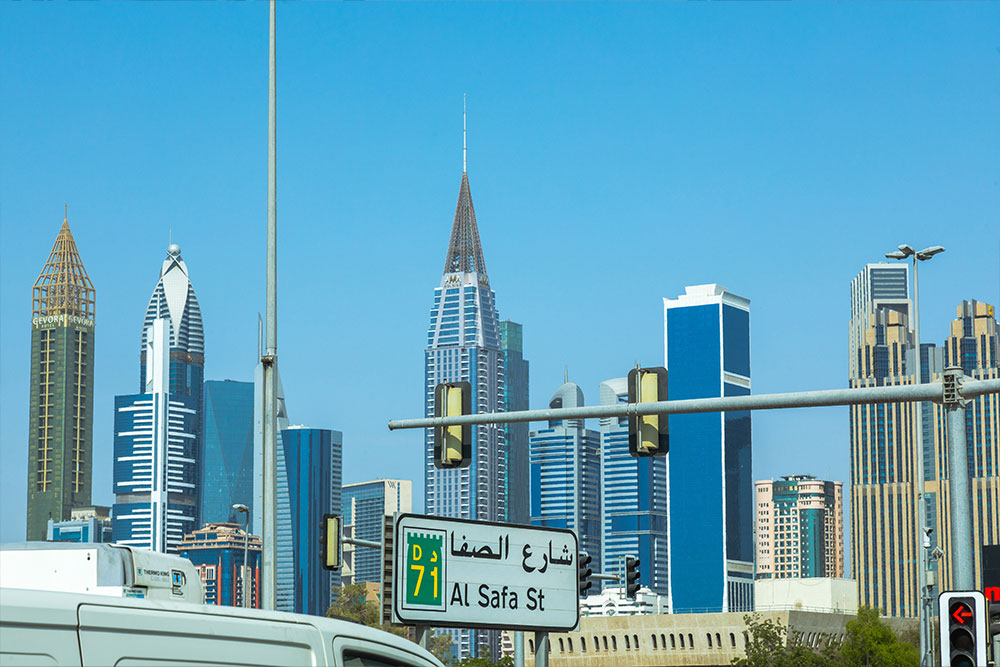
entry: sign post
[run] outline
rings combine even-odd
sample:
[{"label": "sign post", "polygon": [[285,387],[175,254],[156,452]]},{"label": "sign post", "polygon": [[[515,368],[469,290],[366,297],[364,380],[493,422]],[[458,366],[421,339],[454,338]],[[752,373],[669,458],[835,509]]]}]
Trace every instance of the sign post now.
[{"label": "sign post", "polygon": [[403,514],[397,517],[394,534],[396,549],[393,577],[393,614],[395,622],[441,627],[484,628],[543,631],[568,631],[577,626],[579,615],[578,584],[578,542],[576,534],[569,530]]}]

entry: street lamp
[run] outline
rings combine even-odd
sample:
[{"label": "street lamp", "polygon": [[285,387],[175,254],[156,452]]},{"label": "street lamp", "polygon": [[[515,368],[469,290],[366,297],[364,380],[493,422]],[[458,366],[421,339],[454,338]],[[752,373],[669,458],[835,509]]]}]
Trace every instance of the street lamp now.
[{"label": "street lamp", "polygon": [[247,569],[248,561],[249,516],[249,508],[246,504],[233,504],[232,509],[238,512],[245,514],[245,529],[244,552],[243,567],[241,580],[242,582],[242,605],[244,608],[248,607],[248,589],[247,585],[248,573]]},{"label": "street lamp", "polygon": [[[916,402],[914,426],[915,434],[915,458],[917,462],[917,472],[915,482],[916,490],[918,537],[918,611],[920,635],[921,666],[925,665],[930,646],[928,641],[930,617],[925,607],[930,601],[927,580],[928,551],[930,547],[930,530],[927,525],[924,491],[926,480],[925,476],[922,422],[922,402]],[[913,257],[913,329],[916,349],[914,375],[914,383],[919,384],[922,380],[921,374],[922,358],[919,327],[918,280],[918,261],[928,260],[946,249],[941,246],[933,246],[917,251],[907,244],[900,244],[896,250],[885,254],[886,259],[904,260],[908,257]]]}]

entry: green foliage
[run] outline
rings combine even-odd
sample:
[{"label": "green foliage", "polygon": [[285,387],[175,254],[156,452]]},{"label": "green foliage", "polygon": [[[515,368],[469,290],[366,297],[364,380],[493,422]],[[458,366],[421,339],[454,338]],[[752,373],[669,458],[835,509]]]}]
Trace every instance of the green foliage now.
[{"label": "green foliage", "polygon": [[859,605],[857,618],[847,623],[847,635],[840,650],[844,667],[917,667],[919,663],[919,649],[911,644],[900,640],[891,629],[880,618],[880,611]]},{"label": "green foliage", "polygon": [[513,658],[509,656],[503,656],[500,660],[496,661],[489,657],[487,649],[481,648],[478,656],[474,657],[469,657],[449,663],[455,667],[513,667]]},{"label": "green foliage", "polygon": [[349,621],[376,628],[401,636],[407,636],[407,629],[380,623],[381,615],[378,603],[367,600],[367,590],[364,584],[351,584],[342,587],[336,591],[336,599],[326,612],[325,616]]},{"label": "green foliage", "polygon": [[454,658],[451,637],[446,633],[438,631],[430,635],[428,646],[428,650],[443,663],[447,665],[451,663]]},{"label": "green foliage", "polygon": [[732,664],[738,667],[839,667],[839,663],[834,662],[829,651],[821,654],[802,646],[787,646],[788,629],[778,620],[764,619],[757,613],[743,615],[749,638],[745,657],[733,659]]},{"label": "green foliage", "polygon": [[901,639],[881,620],[879,611],[862,606],[858,610],[857,617],[847,623],[845,640],[839,649],[825,648],[819,652],[803,646],[789,646],[787,641],[788,629],[778,621],[763,618],[757,613],[744,615],[749,640],[745,657],[734,659],[731,663],[738,667],[917,667],[919,663],[919,649],[911,643],[912,637]]}]

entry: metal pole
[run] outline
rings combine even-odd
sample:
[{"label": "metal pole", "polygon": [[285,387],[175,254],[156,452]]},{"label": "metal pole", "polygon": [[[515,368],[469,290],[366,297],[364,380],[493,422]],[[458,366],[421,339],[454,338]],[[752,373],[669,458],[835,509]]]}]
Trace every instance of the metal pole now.
[{"label": "metal pole", "polygon": [[524,632],[519,630],[514,632],[514,652],[513,659],[514,667],[524,667]]},{"label": "metal pole", "polygon": [[268,122],[268,183],[267,226],[265,354],[262,358],[264,407],[263,412],[263,503],[262,554],[263,608],[274,610],[276,605],[276,566],[277,562],[276,499],[277,386],[276,377],[277,364],[276,285],[277,242],[276,237],[276,13],[275,0],[270,0]]},{"label": "metal pole", "polygon": [[971,499],[968,466],[968,452],[965,401],[959,392],[963,372],[960,367],[951,366],[945,369],[945,407],[947,414],[948,454],[948,492],[950,501],[952,577],[951,588],[955,590],[970,590],[974,589],[973,574],[973,543],[971,523]]},{"label": "metal pole", "polygon": [[[917,593],[920,660],[921,667],[926,664],[927,659],[929,631],[928,624],[929,615],[926,607],[929,602],[927,587],[927,546],[924,542],[929,539],[925,531],[927,527],[926,510],[924,496],[926,483],[925,478],[923,431],[922,416],[922,402],[918,401],[914,404],[914,455],[915,459],[914,476],[917,527],[915,547],[917,552],[918,587]],[[913,286],[914,302],[913,325],[915,344],[914,384],[922,384],[922,355],[919,322],[918,258],[913,254]]]},{"label": "metal pole", "polygon": [[416,643],[426,650],[429,650],[429,640],[430,630],[428,626],[424,625],[415,625]]},{"label": "metal pole", "polygon": [[[590,418],[622,417],[658,414],[685,414],[787,408],[797,408],[914,401],[941,401],[942,387],[940,381],[916,385],[886,385],[874,387],[693,399],[612,405],[486,413],[446,417],[429,417],[412,419],[390,420],[388,426],[390,430],[473,424],[493,424]],[[966,384],[980,390],[979,393],[1000,393],[1000,379],[980,381],[970,381]],[[963,395],[967,397],[973,395],[963,387]]]},{"label": "metal pole", "polygon": [[249,512],[245,512],[245,533],[244,554],[242,576],[242,605],[245,609],[250,606],[248,602],[248,587],[247,583],[248,575],[248,549],[249,527]]},{"label": "metal pole", "polygon": [[548,632],[539,631],[535,633],[535,667],[548,667],[549,647],[549,639]]}]

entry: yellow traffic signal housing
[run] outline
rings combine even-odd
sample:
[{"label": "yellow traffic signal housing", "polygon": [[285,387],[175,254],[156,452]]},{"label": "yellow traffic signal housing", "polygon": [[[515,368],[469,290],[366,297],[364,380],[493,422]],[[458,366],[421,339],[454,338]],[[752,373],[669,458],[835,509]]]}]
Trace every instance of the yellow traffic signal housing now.
[{"label": "yellow traffic signal housing", "polygon": [[[434,428],[434,439],[435,451],[434,462],[436,467],[446,469],[467,467],[471,461],[472,439],[472,425],[457,425],[455,426],[439,426]],[[470,382],[452,382],[438,384],[435,389],[434,417],[447,417],[471,414],[472,396],[472,388]]]},{"label": "yellow traffic signal housing", "polygon": [[[662,456],[669,452],[668,415],[643,415],[628,417],[630,455],[634,457]],[[629,403],[644,403],[664,401],[668,400],[667,379],[667,370],[661,366],[650,368],[636,368],[630,371],[627,378]]]},{"label": "yellow traffic signal housing", "polygon": [[342,556],[341,547],[341,535],[342,517],[339,515],[325,514],[323,518],[323,523],[321,531],[321,556],[323,563],[323,567],[328,570],[339,570],[341,567]]}]

